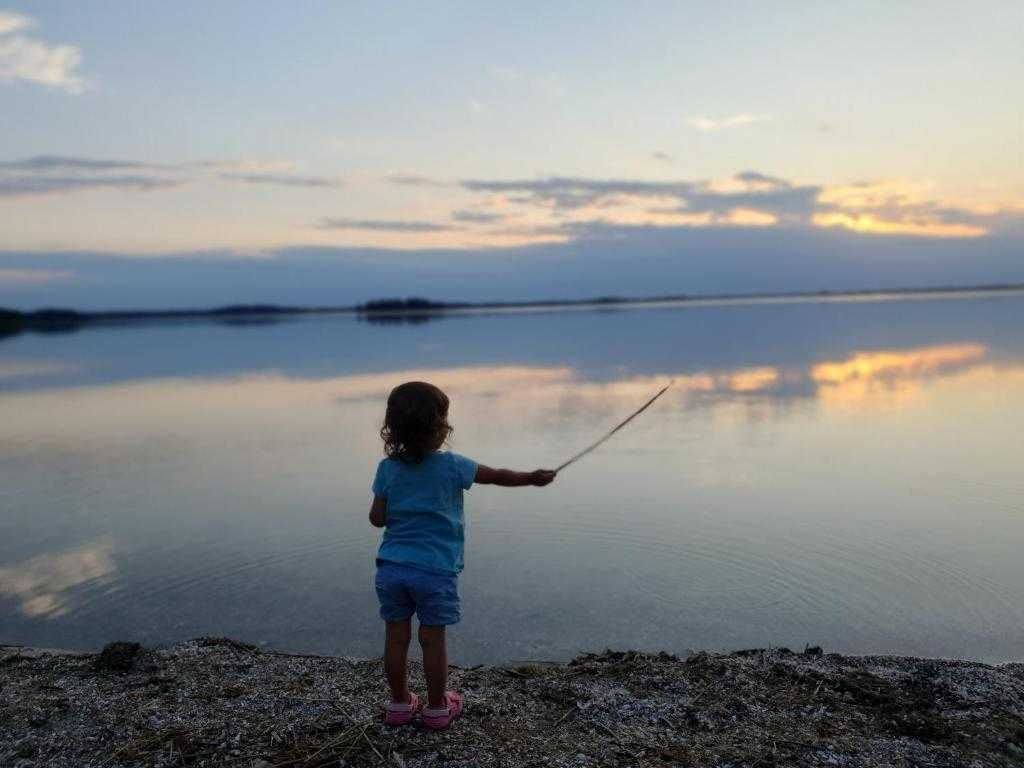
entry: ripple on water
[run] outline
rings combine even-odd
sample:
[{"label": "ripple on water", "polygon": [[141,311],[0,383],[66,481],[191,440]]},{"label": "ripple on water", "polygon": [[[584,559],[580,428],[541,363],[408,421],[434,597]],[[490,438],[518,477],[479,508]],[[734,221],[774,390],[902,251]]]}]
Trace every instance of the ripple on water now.
[{"label": "ripple on water", "polygon": [[585,525],[568,518],[517,517],[511,524],[502,518],[490,518],[477,524],[484,534],[522,538],[524,547],[615,553],[616,576],[623,582],[615,585],[623,600],[640,593],[668,606],[693,610],[722,609],[743,613],[791,610],[809,624],[840,613],[866,627],[878,627],[913,610],[991,627],[994,617],[1005,617],[1005,626],[1024,624],[1024,594],[913,543],[897,543],[885,532],[838,530],[822,522],[786,526],[785,530],[758,529],[701,518],[689,524],[632,525],[627,519],[589,516]]},{"label": "ripple on water", "polygon": [[357,537],[314,538],[296,547],[255,558],[248,552],[241,550],[228,553],[209,565],[201,567],[188,565],[188,559],[174,560],[174,551],[188,552],[184,545],[168,551],[149,552],[146,556],[182,563],[185,569],[169,575],[164,573],[130,581],[122,579],[116,581],[105,590],[86,590],[70,611],[77,617],[84,618],[104,612],[111,606],[153,602],[169,596],[237,578],[258,569],[270,568],[321,554],[341,555],[365,548],[365,543]]}]

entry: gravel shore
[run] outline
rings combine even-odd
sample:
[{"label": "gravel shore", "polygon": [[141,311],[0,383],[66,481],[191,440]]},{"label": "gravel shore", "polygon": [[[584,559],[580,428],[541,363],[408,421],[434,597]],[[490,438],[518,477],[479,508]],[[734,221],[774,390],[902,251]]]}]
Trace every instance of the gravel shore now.
[{"label": "gravel shore", "polygon": [[[978,766],[1024,766],[1024,664],[989,665],[971,662],[883,656],[860,657],[773,648],[724,653],[700,652],[683,659],[665,654],[614,652],[582,655],[568,664],[452,668],[452,684],[466,694],[467,712],[448,732],[434,733],[413,726],[385,729],[378,716],[385,694],[380,660],[298,655],[267,651],[227,638],[203,638],[166,648],[144,649],[129,643],[113,644],[97,654],[0,646],[0,767],[236,766],[242,768],[337,766],[538,766],[758,766]],[[420,667],[413,665],[412,676],[416,690],[424,691]]]}]

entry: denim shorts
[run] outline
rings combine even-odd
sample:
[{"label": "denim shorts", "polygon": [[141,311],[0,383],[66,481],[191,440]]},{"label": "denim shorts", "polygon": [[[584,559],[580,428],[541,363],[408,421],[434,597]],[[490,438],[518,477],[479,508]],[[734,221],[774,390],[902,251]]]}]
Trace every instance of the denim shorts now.
[{"label": "denim shorts", "polygon": [[380,615],[383,620],[391,622],[408,620],[415,612],[421,625],[432,626],[442,626],[458,623],[461,617],[460,604],[457,588],[457,576],[434,573],[403,564],[378,560],[375,582],[376,590],[380,604]]}]

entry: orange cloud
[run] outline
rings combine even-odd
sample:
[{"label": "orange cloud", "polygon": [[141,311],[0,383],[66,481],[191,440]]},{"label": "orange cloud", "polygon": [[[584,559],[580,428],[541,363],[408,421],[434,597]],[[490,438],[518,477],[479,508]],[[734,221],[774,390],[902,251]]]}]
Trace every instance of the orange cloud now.
[{"label": "orange cloud", "polygon": [[874,214],[868,213],[833,213],[816,213],[812,219],[814,224],[821,227],[840,227],[864,234],[895,235],[906,235],[926,237],[979,237],[987,234],[988,230],[978,225],[957,223],[947,223],[937,220],[885,220]]},{"label": "orange cloud", "polygon": [[945,199],[936,195],[929,185],[902,179],[892,179],[879,182],[832,186],[822,189],[818,199],[819,210],[812,216],[812,223],[822,227],[839,227],[866,234],[907,235],[922,237],[968,238],[982,236],[988,233],[1000,215],[1015,215],[1019,210],[1019,204],[994,205],[990,203],[981,205],[971,201]]}]

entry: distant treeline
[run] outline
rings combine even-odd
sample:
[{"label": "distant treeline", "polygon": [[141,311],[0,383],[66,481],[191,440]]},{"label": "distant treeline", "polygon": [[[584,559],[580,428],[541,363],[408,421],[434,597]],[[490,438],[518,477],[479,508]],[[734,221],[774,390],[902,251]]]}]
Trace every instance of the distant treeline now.
[{"label": "distant treeline", "polygon": [[49,331],[56,332],[72,330],[88,321],[88,316],[72,310],[54,309],[45,309],[32,312],[22,312],[0,308],[0,335],[15,333],[28,329],[44,332]]},{"label": "distant treeline", "polygon": [[16,334],[23,331],[50,332],[66,332],[94,323],[122,323],[138,321],[209,318],[231,323],[257,323],[288,315],[340,313],[354,313],[369,320],[417,322],[429,317],[460,310],[491,310],[568,307],[579,306],[613,306],[623,304],[650,304],[670,302],[746,300],[826,297],[835,298],[882,295],[957,293],[1024,290],[1024,284],[989,284],[976,286],[944,286],[877,290],[797,292],[781,293],[698,295],[676,294],[638,298],[634,297],[606,296],[582,299],[556,299],[498,302],[441,302],[419,297],[377,299],[353,306],[300,307],[271,304],[240,304],[206,309],[140,310],[84,312],[69,309],[49,308],[26,312],[0,308],[0,336]]},{"label": "distant treeline", "polygon": [[418,297],[408,298],[386,298],[369,301],[363,304],[357,305],[356,310],[362,313],[369,313],[380,312],[384,313],[405,312],[432,312],[470,306],[464,303],[452,303],[438,302]]},{"label": "distant treeline", "polygon": [[226,322],[278,315],[288,315],[318,310],[274,305],[253,304],[249,305],[234,305],[211,309],[178,310],[83,312],[67,309],[47,309],[25,312],[0,307],[0,337],[27,331],[59,333],[77,330],[85,325],[99,323],[116,323],[168,319],[211,318],[220,319]]},{"label": "distant treeline", "polygon": [[552,299],[525,301],[493,302],[438,302],[419,297],[405,298],[392,298],[373,300],[357,306],[356,310],[363,313],[432,312],[466,309],[491,309],[586,305],[647,302],[654,301],[673,301],[687,300],[687,295],[680,295],[634,299],[623,297],[609,296],[581,299]]}]

